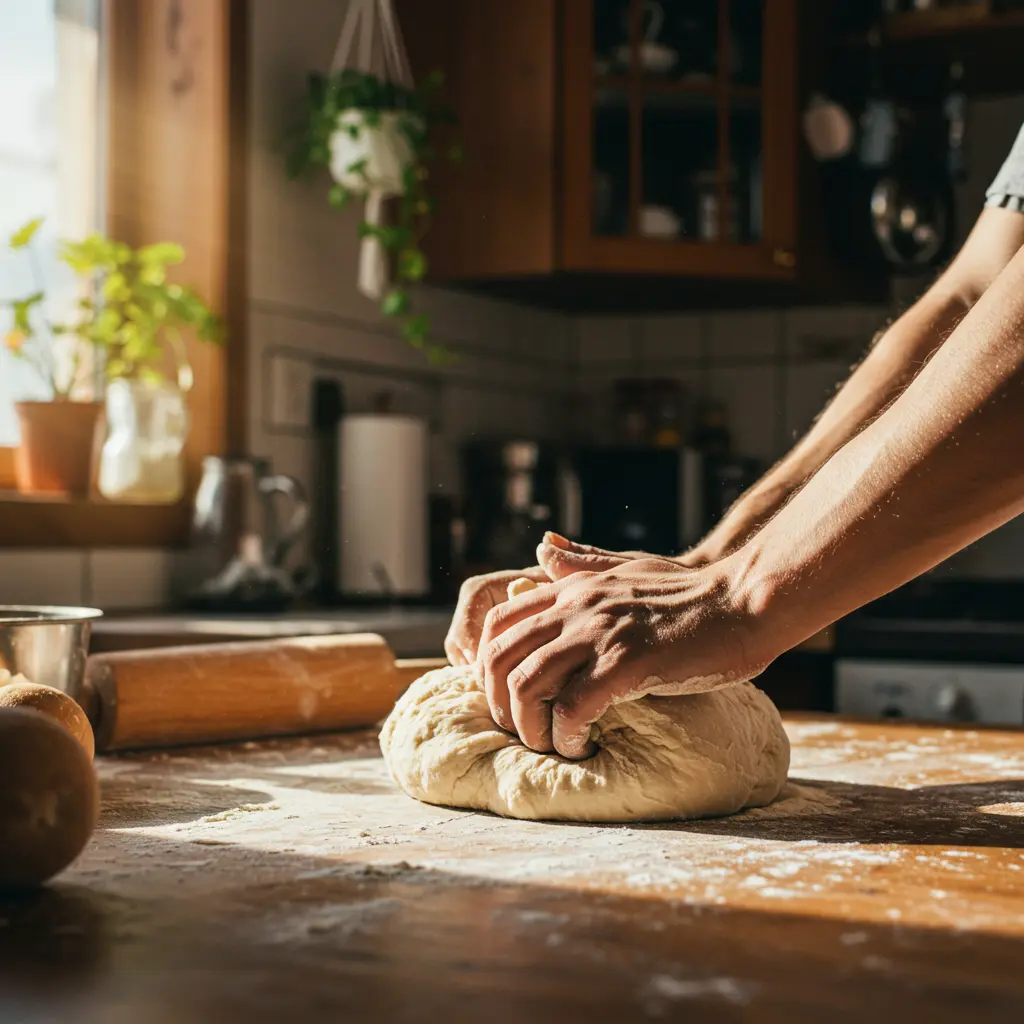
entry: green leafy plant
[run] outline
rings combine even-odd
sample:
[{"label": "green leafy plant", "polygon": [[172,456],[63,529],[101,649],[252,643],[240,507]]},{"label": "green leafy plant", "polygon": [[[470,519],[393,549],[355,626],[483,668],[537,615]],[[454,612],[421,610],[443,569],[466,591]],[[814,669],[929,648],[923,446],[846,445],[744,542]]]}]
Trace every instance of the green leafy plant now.
[{"label": "green leafy plant", "polygon": [[[315,74],[309,76],[305,110],[299,134],[288,160],[288,173],[295,178],[315,168],[331,166],[331,137],[337,130],[346,131],[356,140],[362,131],[380,127],[384,113],[398,113],[397,127],[409,146],[410,159],[402,171],[402,192],[397,198],[397,212],[392,224],[377,226],[363,220],[359,227],[360,237],[374,236],[393,261],[393,285],[381,300],[381,313],[400,322],[402,334],[412,346],[423,351],[433,363],[451,360],[451,353],[430,341],[429,317],[414,311],[408,287],[423,280],[429,266],[421,245],[436,205],[429,191],[430,165],[439,155],[430,142],[433,127],[454,121],[436,100],[444,77],[439,73],[429,76],[413,90],[349,68],[327,76]],[[335,181],[327,196],[332,207],[345,208],[354,196],[351,190]],[[340,123],[346,111],[359,111],[361,123]],[[364,161],[358,161],[347,168],[349,175],[365,175]],[[462,158],[458,146],[451,146],[444,155],[455,163]]]},{"label": "green leafy plant", "polygon": [[[96,233],[80,241],[61,240],[58,258],[88,283],[87,291],[77,302],[73,318],[65,322],[50,321],[42,312],[45,294],[31,244],[42,222],[37,218],[16,231],[8,241],[11,251],[27,251],[38,286],[28,297],[3,302],[13,313],[13,325],[5,337],[5,346],[16,356],[27,361],[52,388],[55,400],[67,400],[77,381],[85,352],[92,349],[103,354],[103,370],[107,379],[163,380],[168,346],[179,369],[179,380],[191,381],[181,333],[184,328],[193,329],[201,340],[216,342],[222,339],[222,324],[193,289],[167,281],[167,268],[184,260],[183,247],[173,243],[157,243],[136,249]],[[55,342],[65,336],[72,345],[67,371],[62,374]]]}]

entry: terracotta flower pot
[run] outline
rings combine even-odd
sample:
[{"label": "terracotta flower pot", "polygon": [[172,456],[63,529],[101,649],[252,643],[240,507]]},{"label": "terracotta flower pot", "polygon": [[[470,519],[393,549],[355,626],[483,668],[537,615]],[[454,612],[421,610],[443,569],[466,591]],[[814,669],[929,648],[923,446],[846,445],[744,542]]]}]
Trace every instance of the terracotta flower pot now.
[{"label": "terracotta flower pot", "polygon": [[90,492],[95,465],[97,428],[104,406],[98,402],[51,401],[14,403],[22,436],[15,457],[15,475],[19,492],[30,494],[66,494],[83,497]]}]

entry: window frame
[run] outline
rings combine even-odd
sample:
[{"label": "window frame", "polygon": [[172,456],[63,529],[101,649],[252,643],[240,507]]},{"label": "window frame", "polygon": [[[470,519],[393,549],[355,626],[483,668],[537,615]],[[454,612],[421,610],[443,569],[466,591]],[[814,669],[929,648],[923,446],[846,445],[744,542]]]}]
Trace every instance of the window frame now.
[{"label": "window frame", "polygon": [[[248,0],[101,0],[105,132],[101,161],[105,231],[134,246],[165,239],[180,242],[188,253],[179,278],[195,286],[225,319],[226,342],[217,348],[186,337],[186,349],[195,373],[196,386],[189,397],[190,431],[185,451],[187,492],[178,505],[137,504],[0,494],[0,547],[159,547],[180,545],[187,540],[190,508],[204,456],[247,449],[246,380],[248,81]],[[0,448],[0,490],[14,488],[14,448]]]}]

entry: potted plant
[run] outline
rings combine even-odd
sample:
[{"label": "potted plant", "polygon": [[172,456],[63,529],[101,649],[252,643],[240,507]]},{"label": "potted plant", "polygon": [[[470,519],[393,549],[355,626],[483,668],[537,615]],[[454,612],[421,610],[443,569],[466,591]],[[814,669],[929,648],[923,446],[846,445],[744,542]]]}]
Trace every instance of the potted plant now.
[{"label": "potted plant", "polygon": [[[182,450],[188,429],[184,397],[193,380],[181,337],[182,328],[192,328],[202,340],[217,341],[221,335],[220,321],[192,289],[167,281],[167,267],[182,262],[185,251],[174,243],[158,243],[137,249],[95,233],[81,241],[61,241],[58,257],[89,285],[70,322],[56,323],[34,314],[44,299],[42,291],[11,303],[15,326],[6,341],[9,349],[44,373],[55,394],[53,403],[19,403],[37,407],[31,415],[51,423],[68,423],[69,397],[85,350],[97,353],[105,381],[107,431],[99,462],[99,491],[107,498],[142,501],[175,501],[183,492]],[[45,489],[84,493],[90,485],[92,459],[83,453],[92,449],[100,403],[89,403],[96,407],[90,426],[79,424],[78,449],[61,455],[66,477]],[[55,461],[54,439],[26,425],[19,408],[23,431],[19,454],[19,489],[39,491],[40,478],[33,468]],[[68,338],[75,353],[68,387],[58,388],[56,339]],[[11,239],[13,249],[28,247],[40,222],[30,222]],[[177,381],[167,380],[167,366],[175,367]]]},{"label": "potted plant", "polygon": [[[52,393],[50,401],[17,401],[14,405],[20,428],[20,442],[15,454],[15,472],[18,491],[31,494],[67,493],[80,496],[88,491],[92,475],[97,427],[103,408],[102,402],[93,400],[87,381],[83,381],[86,371],[87,343],[73,335],[66,336],[62,326],[48,320],[43,313],[45,293],[36,261],[28,253],[36,290],[24,298],[4,301],[13,316],[4,340],[6,349],[15,357],[27,363]],[[8,241],[12,252],[27,251],[42,222],[37,218],[15,231]]]},{"label": "potted plant", "polygon": [[[446,359],[448,352],[430,342],[428,317],[413,310],[408,287],[424,279],[428,262],[420,245],[435,205],[428,189],[429,165],[436,155],[429,138],[432,127],[452,120],[436,101],[443,78],[439,73],[429,76],[418,86],[410,88],[360,70],[346,68],[327,75],[314,74],[309,77],[306,113],[287,168],[293,178],[315,167],[326,167],[334,180],[328,196],[332,207],[343,208],[355,197],[365,197],[366,204],[358,235],[364,240],[360,263],[360,289],[379,300],[382,314],[399,320],[403,336],[433,362]],[[394,223],[384,223],[384,201],[390,198],[396,199]],[[455,145],[448,150],[448,159],[457,160],[462,156]],[[385,259],[393,264],[390,276],[387,271]]]}]

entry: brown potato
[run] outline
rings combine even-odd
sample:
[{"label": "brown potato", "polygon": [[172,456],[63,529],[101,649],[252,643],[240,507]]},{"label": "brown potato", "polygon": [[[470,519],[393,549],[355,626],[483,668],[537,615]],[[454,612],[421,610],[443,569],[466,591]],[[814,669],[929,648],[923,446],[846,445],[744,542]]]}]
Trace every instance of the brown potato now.
[{"label": "brown potato", "polygon": [[37,887],[67,867],[83,850],[95,826],[99,809],[98,781],[91,761],[81,746],[68,731],[41,712],[19,708],[1,708],[0,713],[0,890]]},{"label": "brown potato", "polygon": [[28,682],[16,683],[0,686],[0,708],[25,708],[37,711],[54,719],[67,729],[82,746],[91,760],[95,756],[95,742],[92,727],[83,709],[70,696],[54,688]]}]

